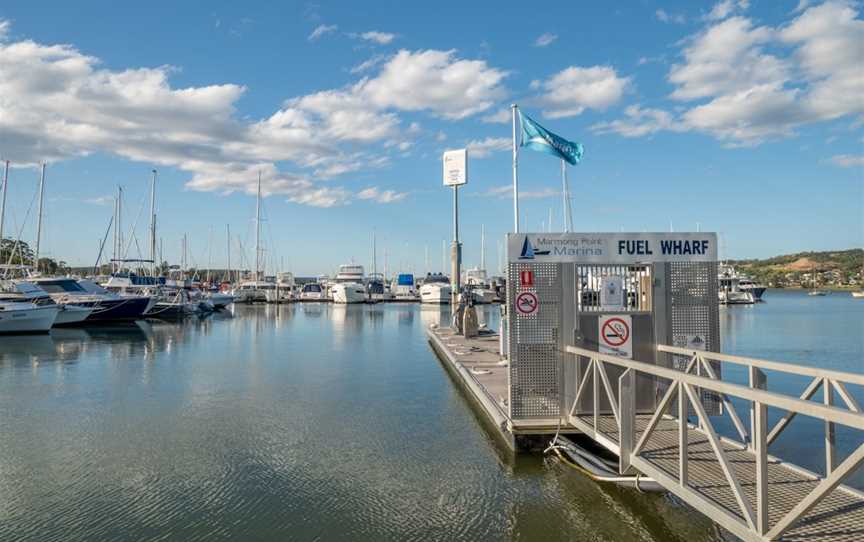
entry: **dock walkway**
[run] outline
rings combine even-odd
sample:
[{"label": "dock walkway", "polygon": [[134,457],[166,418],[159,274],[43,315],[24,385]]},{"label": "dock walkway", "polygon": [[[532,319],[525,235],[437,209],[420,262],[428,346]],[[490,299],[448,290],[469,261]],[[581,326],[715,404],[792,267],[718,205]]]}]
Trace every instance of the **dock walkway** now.
[{"label": "dock walkway", "polygon": [[[575,399],[559,419],[512,420],[509,414],[509,367],[499,354],[497,333],[466,340],[446,328],[430,328],[427,336],[442,363],[479,406],[481,412],[513,450],[518,448],[519,438],[548,435],[556,431],[584,433],[620,458],[622,473],[635,470],[656,480],[659,484],[742,540],[833,541],[851,542],[864,540],[864,493],[842,484],[864,461],[864,440],[845,458],[838,458],[834,439],[836,424],[864,432],[864,413],[845,385],[864,385],[863,376],[706,352],[689,351],[658,344],[659,351],[692,357],[684,372],[568,346],[573,362],[582,364]],[[768,446],[798,414],[825,420],[826,474],[817,474],[768,454]],[[813,377],[812,384],[796,399],[767,391],[766,377],[761,368]],[[635,412],[636,373],[665,380],[669,387],[653,412]],[[724,403],[723,413],[730,416],[741,437],[740,441],[718,435],[699,398],[705,390],[717,393]],[[750,387],[723,381],[714,374],[709,362],[739,363],[749,366]],[[730,396],[750,401],[750,428],[746,427],[729,400]],[[773,427],[767,427],[768,406],[785,410],[787,414]],[[593,409],[577,410],[580,395],[594,391]],[[831,392],[823,402],[808,401],[822,385]],[[613,366],[624,370],[615,387],[606,370]],[[832,404],[835,390],[847,408]]]}]

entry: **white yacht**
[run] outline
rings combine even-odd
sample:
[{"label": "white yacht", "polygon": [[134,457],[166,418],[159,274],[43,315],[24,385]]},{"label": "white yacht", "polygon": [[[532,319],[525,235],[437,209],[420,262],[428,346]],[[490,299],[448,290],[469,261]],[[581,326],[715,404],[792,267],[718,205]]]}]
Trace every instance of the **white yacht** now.
[{"label": "white yacht", "polygon": [[417,301],[419,298],[415,283],[414,275],[409,273],[401,273],[392,281],[390,290],[395,301]]},{"label": "white yacht", "polygon": [[753,304],[755,301],[754,295],[750,291],[742,290],[739,286],[740,278],[734,274],[721,274],[718,278],[719,286],[718,293],[719,303],[728,305],[737,304]]},{"label": "white yacht", "polygon": [[93,307],[82,307],[70,304],[56,303],[46,291],[32,283],[18,280],[11,280],[0,283],[0,303],[7,302],[31,303],[40,306],[58,306],[58,312],[54,321],[53,325],[68,325],[83,322],[93,311]]},{"label": "white yacht", "polygon": [[231,292],[236,303],[244,303],[267,302],[269,298],[275,300],[275,295],[276,285],[275,281],[261,280],[246,280],[240,282],[238,286]]},{"label": "white yacht", "polygon": [[463,282],[467,290],[469,290],[475,303],[480,304],[487,304],[492,303],[497,300],[497,292],[489,286],[486,270],[482,268],[474,268],[465,271]]},{"label": "white yacht", "polygon": [[346,264],[340,266],[337,274],[330,288],[330,292],[333,302],[341,304],[358,303],[366,302],[367,296],[364,278],[364,269],[362,265],[354,264]]},{"label": "white yacht", "polygon": [[758,284],[745,274],[738,272],[733,266],[720,264],[718,278],[721,279],[734,277],[738,279],[738,290],[750,293],[756,302],[761,301],[762,296],[766,290],[765,285]]},{"label": "white yacht", "polygon": [[[293,273],[289,272],[279,272],[276,276],[276,288],[273,297],[275,303],[289,303],[294,301],[296,296],[296,282]],[[268,297],[268,303],[270,300]]]},{"label": "white yacht", "polygon": [[319,282],[311,282],[303,285],[299,293],[299,301],[327,301],[327,295],[324,287]]},{"label": "white yacht", "polygon": [[449,304],[451,300],[452,289],[448,278],[442,274],[428,274],[424,280],[420,288],[420,297],[422,303],[431,304]]},{"label": "white yacht", "polygon": [[23,333],[46,333],[51,329],[60,310],[57,305],[38,305],[27,302],[12,302],[0,301],[0,333],[4,334]]}]

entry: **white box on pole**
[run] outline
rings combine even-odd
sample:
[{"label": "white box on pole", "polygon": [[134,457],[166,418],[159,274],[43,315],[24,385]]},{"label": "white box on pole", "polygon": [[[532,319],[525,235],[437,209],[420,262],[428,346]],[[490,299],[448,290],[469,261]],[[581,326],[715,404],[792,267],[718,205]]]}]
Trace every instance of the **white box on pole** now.
[{"label": "white box on pole", "polygon": [[468,179],[467,175],[468,157],[467,149],[454,150],[443,152],[443,184],[446,186],[457,186],[466,184]]}]

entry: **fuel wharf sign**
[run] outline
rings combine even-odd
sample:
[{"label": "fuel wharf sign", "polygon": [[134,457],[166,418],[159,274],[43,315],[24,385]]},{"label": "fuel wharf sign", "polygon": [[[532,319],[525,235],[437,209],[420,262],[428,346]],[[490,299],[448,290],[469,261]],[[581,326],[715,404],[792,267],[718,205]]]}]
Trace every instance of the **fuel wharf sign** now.
[{"label": "fuel wharf sign", "polygon": [[626,264],[672,262],[717,262],[717,233],[674,233],[512,233],[507,236],[509,263],[571,263]]}]

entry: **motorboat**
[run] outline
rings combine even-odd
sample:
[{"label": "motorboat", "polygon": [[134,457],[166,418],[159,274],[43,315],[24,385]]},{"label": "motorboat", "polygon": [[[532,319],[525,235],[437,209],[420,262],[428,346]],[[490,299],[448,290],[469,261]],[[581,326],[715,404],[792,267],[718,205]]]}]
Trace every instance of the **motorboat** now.
[{"label": "motorboat", "polygon": [[326,301],[327,297],[325,289],[319,282],[311,282],[303,285],[300,290],[299,295],[299,301]]},{"label": "motorboat", "polygon": [[475,304],[489,304],[495,302],[498,298],[496,290],[489,285],[486,270],[481,268],[467,269],[464,278],[464,282],[466,289],[470,293]]},{"label": "motorboat", "polygon": [[296,289],[296,282],[293,273],[289,272],[280,272],[276,274],[275,286],[276,284],[275,292],[267,291],[268,298],[268,302],[283,303],[289,303],[295,301]]},{"label": "motorboat", "polygon": [[852,291],[851,294],[853,298],[864,298],[864,290],[860,291]]},{"label": "motorboat", "polygon": [[379,274],[375,273],[370,275],[367,281],[367,292],[369,301],[373,302],[390,301],[394,298],[391,292],[387,287],[386,282],[383,274]]},{"label": "motorboat", "polygon": [[718,279],[731,278],[737,278],[738,282],[737,290],[750,293],[756,302],[761,301],[762,296],[766,290],[765,286],[757,283],[747,275],[739,272],[731,265],[720,265]]},{"label": "motorboat", "polygon": [[92,308],[93,310],[84,322],[99,322],[141,319],[151,305],[152,299],[148,297],[121,296],[111,292],[89,280],[76,280],[70,277],[50,278],[37,277],[30,280],[35,284],[47,292],[56,303],[64,305],[72,305]]},{"label": "motorboat", "polygon": [[737,274],[721,274],[718,278],[718,300],[720,304],[728,305],[739,304],[753,304],[755,300],[753,293],[749,291],[741,290],[739,284],[740,279]]},{"label": "motorboat", "polygon": [[211,289],[205,293],[206,297],[217,311],[225,308],[234,302],[234,297],[232,294],[216,289]]},{"label": "motorboat", "polygon": [[808,296],[827,296],[829,292],[826,290],[812,290],[808,292]]},{"label": "motorboat", "polygon": [[13,302],[30,303],[41,306],[58,306],[58,312],[54,321],[53,325],[69,325],[84,321],[91,313],[93,309],[89,307],[82,307],[74,305],[56,303],[45,290],[30,282],[17,280],[11,280],[0,283],[0,302]]},{"label": "motorboat", "polygon": [[133,273],[114,273],[105,280],[99,282],[100,286],[110,292],[119,296],[136,298],[145,297],[149,298],[150,302],[144,312],[145,315],[153,309],[160,295],[160,287],[165,285],[165,280],[161,278],[137,275]]},{"label": "motorboat", "polygon": [[409,273],[401,273],[391,282],[391,291],[394,301],[417,301],[419,298],[415,283],[414,275]]},{"label": "motorboat", "polygon": [[439,273],[428,274],[424,279],[420,289],[420,297],[422,303],[431,304],[449,304],[451,300],[452,290],[450,283],[449,278],[444,275]]},{"label": "motorboat", "polygon": [[345,304],[366,302],[367,296],[364,277],[364,270],[363,265],[353,264],[340,265],[339,270],[330,287],[330,294],[334,303]]},{"label": "motorboat", "polygon": [[268,302],[268,291],[270,294],[270,298],[275,300],[275,293],[276,285],[275,281],[261,280],[246,280],[241,282],[232,292],[235,303],[243,303]]},{"label": "motorboat", "polygon": [[27,333],[47,333],[51,329],[60,310],[59,305],[39,305],[28,302],[10,302],[0,301],[0,333],[4,334]]},{"label": "motorboat", "polygon": [[148,317],[155,318],[179,318],[213,310],[213,305],[208,306],[206,305],[202,306],[201,300],[192,299],[188,290],[184,288],[179,288],[173,285],[169,285],[164,288],[160,297],[153,308],[147,314]]}]

